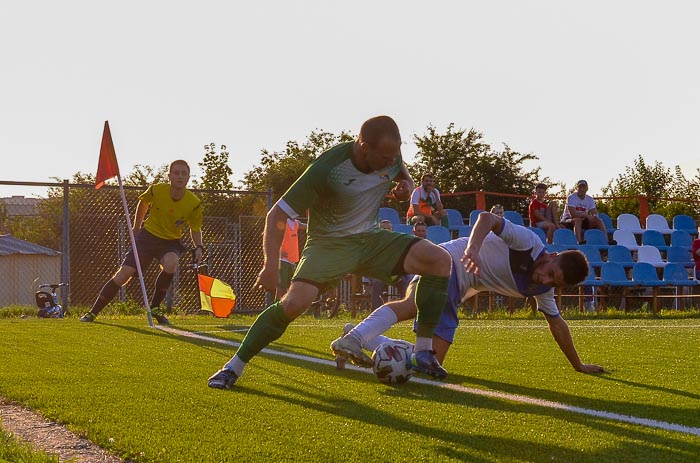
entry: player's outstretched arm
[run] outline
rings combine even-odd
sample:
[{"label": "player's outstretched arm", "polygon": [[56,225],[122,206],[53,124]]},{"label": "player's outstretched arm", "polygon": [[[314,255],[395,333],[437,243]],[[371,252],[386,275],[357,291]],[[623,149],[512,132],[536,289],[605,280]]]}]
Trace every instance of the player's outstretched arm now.
[{"label": "player's outstretched arm", "polygon": [[479,215],[471,232],[468,243],[463,256],[461,260],[464,265],[467,272],[474,273],[479,275],[480,262],[479,253],[484,240],[488,233],[492,231],[498,234],[501,230],[502,224],[502,219],[496,215],[488,212],[482,212]]},{"label": "player's outstretched arm", "polygon": [[577,352],[567,323],[561,316],[551,316],[544,314],[549,325],[550,331],[561,350],[576,371],[584,373],[604,373],[605,369],[601,366],[593,364],[583,364]]}]

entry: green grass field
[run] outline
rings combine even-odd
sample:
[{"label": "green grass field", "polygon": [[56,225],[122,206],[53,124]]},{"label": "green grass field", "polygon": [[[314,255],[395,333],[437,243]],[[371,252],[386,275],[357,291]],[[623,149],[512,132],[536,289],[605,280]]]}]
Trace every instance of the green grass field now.
[{"label": "green grass field", "polygon": [[[0,319],[0,396],[26,405],[121,456],[139,462],[328,461],[613,462],[697,462],[700,451],[700,319],[586,319],[569,321],[578,350],[584,361],[604,365],[610,373],[592,377],[575,372],[558,349],[542,319],[463,320],[454,345],[444,364],[451,374],[446,382],[412,381],[398,387],[385,386],[365,370],[336,370],[327,348],[347,319],[316,320],[310,317],[300,317],[270,349],[298,357],[263,353],[253,361],[232,391],[209,390],[205,380],[234,354],[233,346],[148,328],[144,318],[126,317],[84,324],[76,320]],[[240,341],[253,318],[240,316],[226,320],[190,316],[173,318],[173,327],[228,341]],[[386,334],[412,340],[411,324],[402,323]],[[629,416],[634,423],[618,420],[621,415]],[[664,429],[668,424],[681,426],[675,430]]]}]

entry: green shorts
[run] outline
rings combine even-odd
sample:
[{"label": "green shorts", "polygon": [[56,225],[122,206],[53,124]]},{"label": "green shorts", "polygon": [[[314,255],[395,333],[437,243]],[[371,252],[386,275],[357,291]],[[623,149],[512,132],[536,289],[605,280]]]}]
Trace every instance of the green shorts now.
[{"label": "green shorts", "polygon": [[395,267],[405,256],[412,244],[421,239],[410,234],[394,232],[383,229],[378,229],[371,232],[337,238],[308,238],[294,276],[293,281],[303,281],[319,287],[322,291],[336,285],[346,274],[354,274],[377,278],[389,283],[393,282],[391,276],[397,274]]},{"label": "green shorts", "polygon": [[294,273],[296,268],[296,264],[282,260],[280,261],[279,276],[279,281],[280,279],[279,287],[286,289],[288,289]]}]

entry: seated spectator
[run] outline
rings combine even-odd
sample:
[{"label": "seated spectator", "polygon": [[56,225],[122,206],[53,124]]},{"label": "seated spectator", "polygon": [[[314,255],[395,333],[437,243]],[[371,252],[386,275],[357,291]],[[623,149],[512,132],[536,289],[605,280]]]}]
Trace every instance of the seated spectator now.
[{"label": "seated spectator", "polygon": [[418,237],[426,239],[427,235],[427,225],[424,223],[417,223],[413,225],[413,234]]},{"label": "seated spectator", "polygon": [[504,213],[504,207],[500,204],[494,204],[490,210],[490,213],[492,213],[499,216],[499,217],[503,217]]},{"label": "seated spectator", "polygon": [[410,201],[410,205],[407,214],[407,224],[424,223],[428,225],[440,225],[443,219],[447,214],[441,202],[440,192],[435,186],[435,181],[432,174],[424,174],[421,178],[421,186],[417,187],[413,192]]},{"label": "seated spectator", "polygon": [[563,226],[559,223],[558,208],[555,202],[548,202],[545,197],[547,190],[547,185],[540,183],[536,185],[534,192],[535,195],[531,201],[528,208],[530,225],[541,229],[546,232],[547,241],[550,245],[553,241],[554,230]]},{"label": "seated spectator", "polygon": [[597,211],[595,201],[592,197],[586,194],[588,190],[588,183],[584,179],[577,182],[577,190],[567,197],[565,209],[560,221],[561,224],[570,229],[574,230],[577,239],[580,244],[586,243],[583,238],[584,230],[589,229],[597,228],[604,232],[607,237],[607,231],[603,222],[597,215]]}]

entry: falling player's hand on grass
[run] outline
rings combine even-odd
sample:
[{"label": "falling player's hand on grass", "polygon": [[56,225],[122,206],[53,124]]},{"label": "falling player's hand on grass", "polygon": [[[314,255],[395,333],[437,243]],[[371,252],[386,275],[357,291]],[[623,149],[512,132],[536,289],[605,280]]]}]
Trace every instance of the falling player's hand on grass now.
[{"label": "falling player's hand on grass", "polygon": [[598,365],[592,364],[582,364],[581,369],[577,371],[584,373],[591,374],[605,373],[606,371],[604,367]]}]

